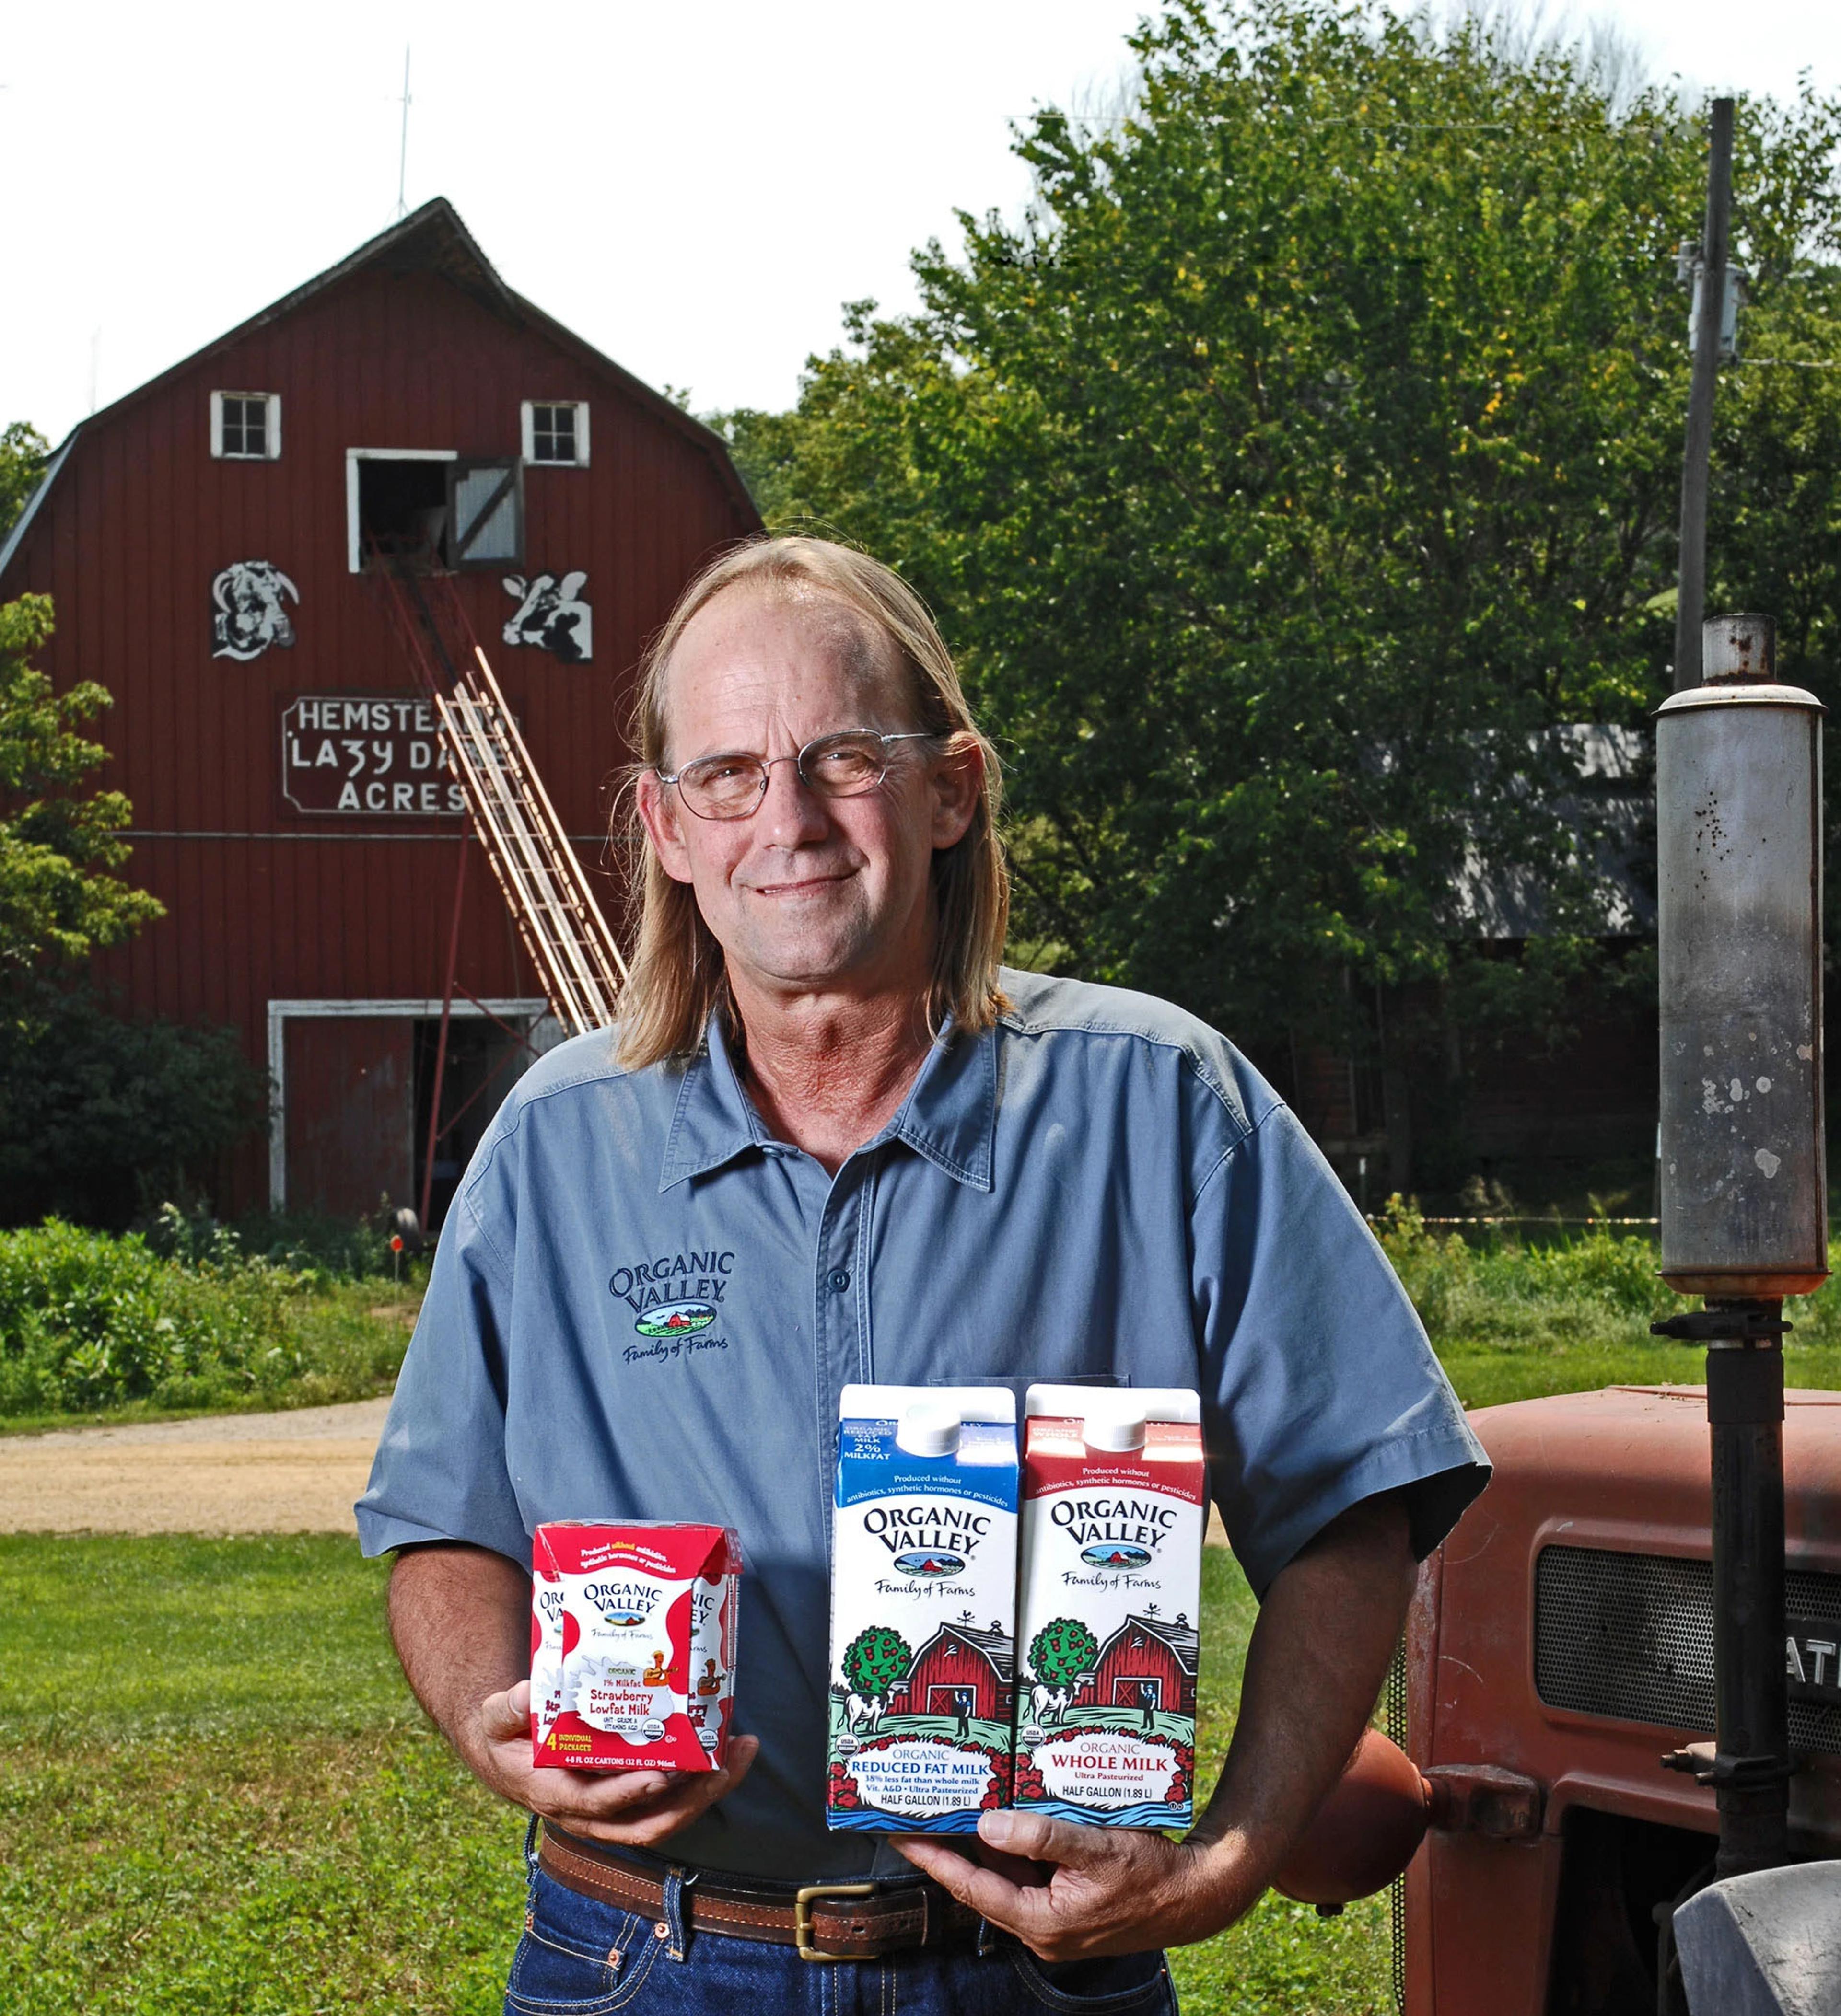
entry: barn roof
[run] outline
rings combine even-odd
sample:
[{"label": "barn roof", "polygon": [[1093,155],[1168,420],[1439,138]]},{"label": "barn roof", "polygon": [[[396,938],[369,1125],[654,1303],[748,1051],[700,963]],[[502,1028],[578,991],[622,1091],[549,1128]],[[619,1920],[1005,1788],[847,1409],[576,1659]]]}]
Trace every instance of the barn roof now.
[{"label": "barn roof", "polygon": [[1172,1622],[1162,1618],[1130,1614],[1108,1643],[1108,1648],[1128,1630],[1137,1629],[1161,1641],[1170,1651],[1187,1676],[1195,1677],[1199,1668],[1199,1635],[1197,1629],[1186,1622]]},{"label": "barn roof", "polygon": [[1010,1636],[999,1630],[985,1630],[957,1624],[942,1624],[915,1659],[917,1666],[940,1639],[949,1636],[957,1639],[985,1658],[1005,1683],[1011,1682],[1014,1671],[1014,1645]]},{"label": "barn roof", "polygon": [[447,199],[438,196],[251,317],[82,421],[66,436],[0,552],[2,573],[81,434],[96,430],[201,362],[291,314],[325,291],[372,267],[398,275],[426,271],[445,279],[511,325],[535,328],[610,380],[633,401],[698,448],[712,463],[722,487],[747,518],[758,521],[758,513],[720,436],[506,285]]}]

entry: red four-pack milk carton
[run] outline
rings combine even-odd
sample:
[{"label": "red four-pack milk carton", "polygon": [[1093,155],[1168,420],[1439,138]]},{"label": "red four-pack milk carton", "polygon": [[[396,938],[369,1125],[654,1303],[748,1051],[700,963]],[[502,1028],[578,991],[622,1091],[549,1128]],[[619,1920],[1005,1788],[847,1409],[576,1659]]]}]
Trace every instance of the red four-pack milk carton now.
[{"label": "red four-pack milk carton", "polygon": [[1145,1827],[1184,1827],[1191,1823],[1202,1550],[1207,1509],[1198,1395],[1182,1389],[1116,1389],[1037,1384],[1025,1396],[1014,1805],[1081,1823]]},{"label": "red four-pack milk carton", "polygon": [[531,1717],[535,1764],[595,1769],[715,1770],[724,1765],[732,1708],[740,1549],[734,1530],[715,1525],[645,1521],[554,1521],[539,1525],[534,1537]]}]

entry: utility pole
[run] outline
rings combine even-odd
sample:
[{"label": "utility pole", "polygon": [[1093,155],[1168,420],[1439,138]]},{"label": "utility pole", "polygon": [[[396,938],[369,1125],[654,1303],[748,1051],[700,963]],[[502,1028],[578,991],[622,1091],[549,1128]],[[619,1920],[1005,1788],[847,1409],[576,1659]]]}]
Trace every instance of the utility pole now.
[{"label": "utility pole", "polygon": [[1726,297],[1735,100],[1728,96],[1712,100],[1705,225],[1702,239],[1691,382],[1683,466],[1673,684],[1677,691],[1702,683],[1702,629],[1705,599],[1706,512],[1711,432]]},{"label": "utility pole", "polygon": [[[403,45],[403,143],[397,149],[397,222],[409,215],[409,207],[402,196],[409,180],[409,45]],[[1726,131],[1733,131],[1728,108],[1728,120],[1726,123]]]}]

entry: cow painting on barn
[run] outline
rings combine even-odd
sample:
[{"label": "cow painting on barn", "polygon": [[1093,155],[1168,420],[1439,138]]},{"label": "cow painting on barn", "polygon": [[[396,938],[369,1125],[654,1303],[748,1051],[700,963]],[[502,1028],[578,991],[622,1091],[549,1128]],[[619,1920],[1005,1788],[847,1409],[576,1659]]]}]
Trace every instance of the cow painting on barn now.
[{"label": "cow painting on barn", "polygon": [[299,591],[289,577],[266,560],[235,562],[219,572],[212,582],[214,656],[245,662],[254,660],[273,645],[291,649],[296,639],[285,600],[299,601]]},{"label": "cow painting on barn", "polygon": [[558,577],[546,571],[529,578],[513,574],[503,578],[503,587],[521,606],[504,625],[503,634],[507,645],[543,648],[564,663],[585,663],[592,657],[592,610],[580,595],[587,579],[586,571],[577,570]]}]

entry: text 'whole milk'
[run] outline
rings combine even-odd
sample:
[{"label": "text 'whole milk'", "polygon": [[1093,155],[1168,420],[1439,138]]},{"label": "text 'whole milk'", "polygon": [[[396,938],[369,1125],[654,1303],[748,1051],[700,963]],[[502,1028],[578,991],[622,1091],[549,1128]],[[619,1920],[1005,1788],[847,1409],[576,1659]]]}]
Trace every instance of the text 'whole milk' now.
[{"label": "text 'whole milk'", "polygon": [[833,1830],[973,1833],[981,1810],[1007,1803],[1012,1727],[1018,1474],[1014,1396],[1007,1389],[848,1385],[841,1397],[831,1592],[827,1820]]},{"label": "text 'whole milk'", "polygon": [[1036,1385],[1026,1395],[1014,1805],[1083,1823],[1176,1828],[1191,1823],[1202,1550],[1207,1510],[1198,1396],[1191,1391]]},{"label": "text 'whole milk'", "polygon": [[733,1701],[740,1550],[734,1530],[715,1525],[646,1521],[553,1521],[539,1525],[533,1541],[531,1715],[534,1764],[593,1769],[711,1771],[724,1766]]}]

